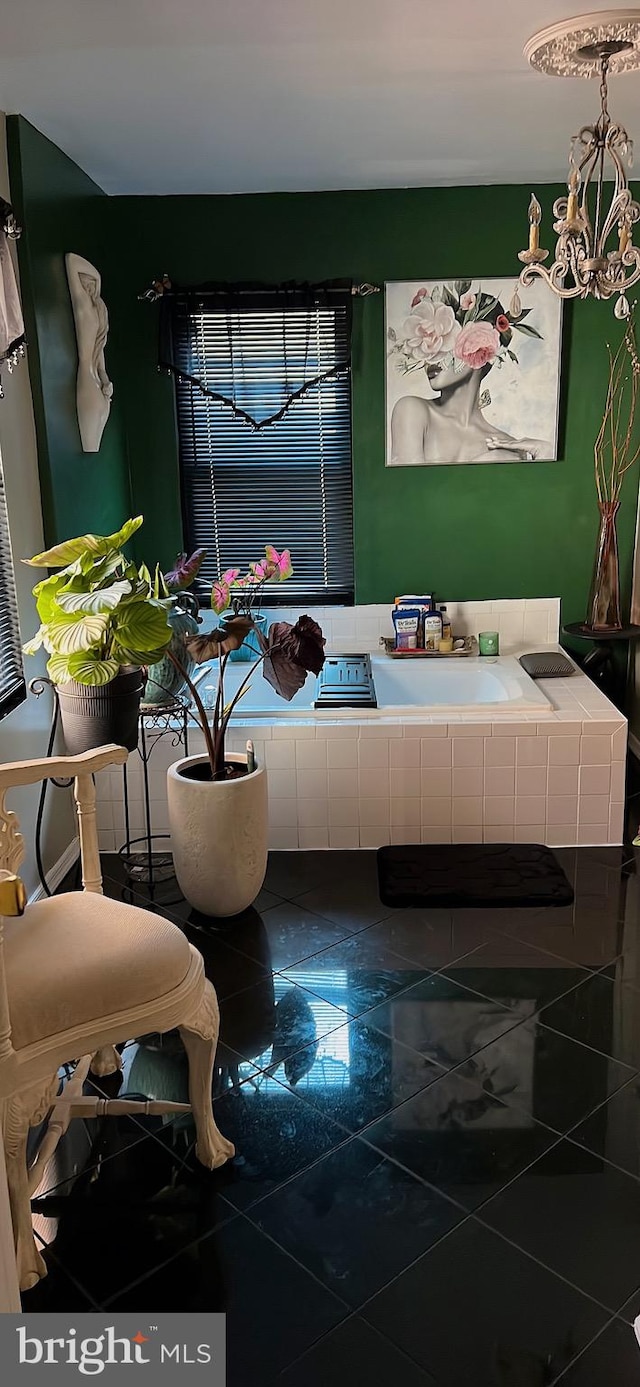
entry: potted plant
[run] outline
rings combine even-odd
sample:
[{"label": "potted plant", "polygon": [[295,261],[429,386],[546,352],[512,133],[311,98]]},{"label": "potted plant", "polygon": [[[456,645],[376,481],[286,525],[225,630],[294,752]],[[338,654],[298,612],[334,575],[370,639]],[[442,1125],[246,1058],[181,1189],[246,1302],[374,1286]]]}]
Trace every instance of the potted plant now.
[{"label": "potted plant", "polygon": [[188,557],[183,553],[178,556],[171,571],[161,576],[157,570],[154,582],[154,595],[166,599],[168,620],[172,630],[171,643],[160,661],[149,668],[143,701],[144,707],[164,707],[178,699],[186,687],[185,680],[180,668],[170,657],[170,652],[180,657],[180,663],[189,675],[195,667],[195,661],[185,647],[184,636],[197,634],[200,621],[198,600],[194,593],[188,591],[198,574],[207,551],[202,547]]},{"label": "potted plant", "polygon": [[74,755],[112,741],[131,750],[136,748],[139,705],[144,686],[143,668],[160,660],[172,636],[164,601],[154,595],[147,569],[138,567],[121,550],[143,523],[142,516],[127,521],[120,530],[106,537],[90,534],[68,540],[25,561],[32,566],[59,570],[41,581],[32,589],[41,625],[35,637],[24,646],[25,653],[33,654],[43,645],[49,654],[47,671],[57,690],[67,752]]},{"label": "potted plant", "polygon": [[[214,708],[207,711],[192,679],[176,654],[169,657],[180,667],[193,701],[195,715],[204,735],[206,754],[184,758],[168,768],[169,822],[177,880],[187,900],[203,914],[218,917],[238,914],[253,902],[264,880],[267,858],[267,784],[264,766],[255,766],[249,754],[226,753],[225,740],[229,721],[248,683],[261,664],[264,676],[287,702],[304,683],[309,672],[319,673],[324,662],[324,640],[320,627],[308,616],[301,616],[295,624],[275,621],[265,635],[256,625],[254,615],[265,583],[284,581],[293,573],[288,550],[281,553],[267,544],[264,559],[252,564],[243,578],[237,569],[229,569],[212,586],[211,609],[224,620],[209,633],[185,638],[186,649],[198,663],[218,660],[218,680]],[[261,651],[229,702],[225,704],[225,670],[231,653],[241,647],[250,633],[255,633]]]}]

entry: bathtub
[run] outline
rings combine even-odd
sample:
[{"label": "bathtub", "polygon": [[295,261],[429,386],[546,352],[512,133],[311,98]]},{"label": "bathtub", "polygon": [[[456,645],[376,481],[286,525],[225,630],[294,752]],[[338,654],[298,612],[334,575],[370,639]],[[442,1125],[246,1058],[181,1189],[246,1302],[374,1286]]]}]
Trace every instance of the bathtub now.
[{"label": "bathtub", "polygon": [[[345,708],[313,709],[317,680],[312,674],[290,702],[284,702],[257,669],[234,712],[234,720],[263,719],[365,720],[404,717],[421,718],[451,712],[457,715],[530,713],[543,716],[552,714],[553,708],[545,694],[525,672],[514,655],[492,658],[468,657],[446,660],[395,660],[383,655],[370,657],[378,704],[377,708]],[[247,676],[247,666],[229,664],[225,679],[225,702],[229,702]],[[200,692],[215,681],[217,662],[215,668],[206,671],[199,681]]]},{"label": "bathtub", "polygon": [[[468,657],[445,660],[392,660],[378,651],[378,628],[360,641],[350,628],[339,638],[337,619],[328,640],[342,650],[370,650],[379,708],[314,709],[316,681],[312,675],[289,705],[276,695],[258,670],[242,663],[229,666],[224,691],[229,699],[249,672],[249,692],[238,704],[226,741],[229,752],[242,752],[251,738],[258,763],[267,767],[269,798],[269,847],[274,850],[375,849],[393,843],[544,843],[554,847],[619,845],[623,842],[627,726],[624,717],[577,667],[571,677],[533,682],[521,668],[516,654],[534,648],[560,651],[554,640],[538,645],[537,637],[497,658]],[[165,771],[185,753],[178,737],[179,727],[151,717],[146,728],[147,753],[151,749],[150,812],[154,835],[169,833]],[[102,851],[117,851],[125,840],[121,776],[97,776],[98,822]],[[128,762],[128,801],[133,837],[146,832],[144,776],[141,760],[134,754]],[[498,629],[502,612],[474,613],[472,629]],[[204,755],[204,737],[192,719],[189,728],[189,754]],[[215,688],[217,665],[198,669],[198,689]]]}]

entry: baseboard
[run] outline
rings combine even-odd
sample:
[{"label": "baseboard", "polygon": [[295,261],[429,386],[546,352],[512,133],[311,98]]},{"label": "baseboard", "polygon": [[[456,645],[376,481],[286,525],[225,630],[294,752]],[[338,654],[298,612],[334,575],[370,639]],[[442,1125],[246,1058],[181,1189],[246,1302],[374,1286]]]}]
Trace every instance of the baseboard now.
[{"label": "baseboard", "polygon": [[[79,838],[75,837],[47,874],[47,882],[51,892],[55,892],[67,874],[78,860],[80,849]],[[29,904],[34,903],[45,898],[47,894],[41,884],[29,895]]]},{"label": "baseboard", "polygon": [[628,747],[639,762],[640,760],[640,738],[630,731],[628,733]]}]

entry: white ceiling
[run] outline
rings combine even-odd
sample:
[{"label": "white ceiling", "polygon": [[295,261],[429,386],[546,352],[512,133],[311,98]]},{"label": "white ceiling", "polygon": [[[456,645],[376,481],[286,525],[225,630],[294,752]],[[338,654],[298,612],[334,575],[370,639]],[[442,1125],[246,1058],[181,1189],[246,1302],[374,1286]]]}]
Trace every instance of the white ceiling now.
[{"label": "white ceiling", "polygon": [[[0,108],[23,114],[111,193],[196,193],[351,188],[494,182],[546,182],[564,177],[569,135],[598,113],[597,83],[544,77],[528,68],[521,51],[531,32],[580,9],[567,0],[399,0],[5,0],[0,49]],[[640,73],[613,78],[610,105],[640,143]]]}]

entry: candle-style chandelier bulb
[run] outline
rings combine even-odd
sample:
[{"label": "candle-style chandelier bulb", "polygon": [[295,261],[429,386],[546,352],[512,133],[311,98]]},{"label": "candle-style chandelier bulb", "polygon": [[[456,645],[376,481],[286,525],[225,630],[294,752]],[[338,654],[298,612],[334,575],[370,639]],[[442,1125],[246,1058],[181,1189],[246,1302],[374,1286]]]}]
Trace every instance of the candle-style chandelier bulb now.
[{"label": "candle-style chandelier bulb", "polygon": [[570,168],[568,178],[568,193],[566,215],[566,226],[571,231],[580,231],[582,224],[579,208],[578,195],[582,182],[580,171],[573,159],[573,143],[570,155]]},{"label": "candle-style chandelier bulb", "polygon": [[539,251],[539,228],[542,216],[542,207],[532,191],[528,211],[528,216],[530,229],[529,242],[529,252],[534,254]]},{"label": "candle-style chandelier bulb", "polygon": [[549,253],[540,249],[539,244],[539,230],[542,217],[542,209],[536,195],[532,192],[528,209],[529,231],[529,243],[528,250],[519,253],[519,257],[527,266],[544,260]]}]

